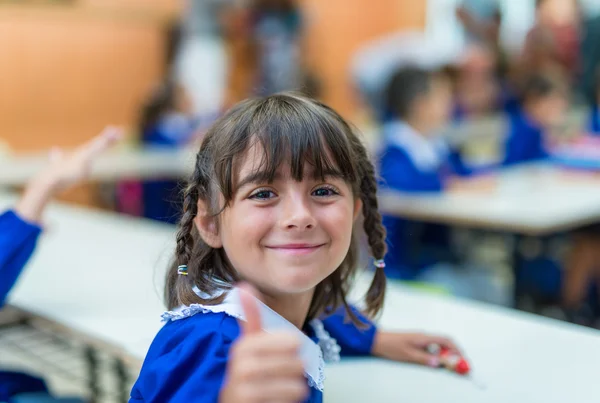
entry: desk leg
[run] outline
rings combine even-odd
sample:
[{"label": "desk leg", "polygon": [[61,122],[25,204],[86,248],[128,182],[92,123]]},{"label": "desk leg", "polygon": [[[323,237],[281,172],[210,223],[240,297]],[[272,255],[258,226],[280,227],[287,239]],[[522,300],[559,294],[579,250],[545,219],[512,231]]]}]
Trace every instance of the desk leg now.
[{"label": "desk leg", "polygon": [[127,369],[125,365],[122,360],[117,358],[114,363],[114,372],[116,379],[117,384],[118,400],[119,402],[126,403],[129,401],[129,393],[128,374]]},{"label": "desk leg", "polygon": [[511,260],[511,264],[513,275],[513,288],[514,308],[519,309],[520,303],[523,296],[521,290],[518,289],[517,279],[520,272],[523,266],[523,262],[524,260],[523,255],[520,249],[520,245],[523,238],[523,236],[518,234],[514,234],[512,241]]},{"label": "desk leg", "polygon": [[87,367],[88,377],[88,387],[90,394],[90,403],[97,403],[100,393],[100,389],[98,383],[98,369],[99,369],[97,353],[95,349],[89,346],[85,348],[85,354],[84,352]]}]

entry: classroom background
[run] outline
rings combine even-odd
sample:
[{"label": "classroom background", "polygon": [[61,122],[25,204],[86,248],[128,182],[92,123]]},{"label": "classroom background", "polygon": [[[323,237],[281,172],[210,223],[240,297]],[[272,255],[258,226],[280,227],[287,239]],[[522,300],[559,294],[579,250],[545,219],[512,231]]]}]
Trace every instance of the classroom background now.
[{"label": "classroom background", "polygon": [[[581,361],[592,363],[583,348],[600,350],[600,0],[118,0],[0,0],[0,204],[7,209],[33,176],[44,169],[51,147],[73,148],[110,125],[124,127],[125,135],[111,151],[100,157],[87,182],[61,194],[50,209],[39,251],[0,312],[0,367],[18,368],[43,375],[54,394],[97,402],[125,401],[150,339],[154,336],[162,304],[158,290],[181,209],[180,193],[204,133],[227,108],[246,98],[295,89],[333,107],[358,128],[381,172],[380,206],[385,216],[389,248],[386,272],[394,287],[410,296],[414,311],[403,320],[401,298],[385,309],[385,323],[448,332],[487,326],[507,347],[520,345],[507,354],[528,364],[527,350],[548,336],[548,356],[568,357],[566,350],[579,342]],[[541,368],[524,367],[537,374],[516,392],[555,382],[572,385],[569,401],[591,402],[585,376],[572,371],[571,362],[564,367],[567,379],[547,377]],[[498,401],[512,396],[459,389],[446,380],[445,388],[465,401]],[[361,363],[335,371],[332,382],[341,382],[373,368]],[[431,380],[416,375],[413,384],[422,386]],[[138,331],[129,334],[131,320]]]}]

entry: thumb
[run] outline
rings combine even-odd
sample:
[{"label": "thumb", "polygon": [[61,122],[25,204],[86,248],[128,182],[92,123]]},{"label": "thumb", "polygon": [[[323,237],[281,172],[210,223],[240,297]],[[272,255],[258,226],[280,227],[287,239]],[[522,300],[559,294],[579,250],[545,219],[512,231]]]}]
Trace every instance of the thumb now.
[{"label": "thumb", "polygon": [[262,326],[259,307],[257,301],[257,292],[255,288],[249,284],[245,283],[239,286],[240,301],[246,320],[244,321],[239,321],[243,334],[254,334],[262,331]]}]

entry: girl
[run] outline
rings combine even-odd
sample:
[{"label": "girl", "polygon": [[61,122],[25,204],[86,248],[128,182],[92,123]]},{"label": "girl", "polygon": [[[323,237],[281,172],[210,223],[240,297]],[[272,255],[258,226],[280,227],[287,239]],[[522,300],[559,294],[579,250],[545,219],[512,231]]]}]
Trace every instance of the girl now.
[{"label": "girl", "polygon": [[[40,224],[43,211],[50,200],[58,193],[85,179],[92,163],[97,156],[105,150],[119,138],[120,133],[114,129],[108,128],[97,137],[81,146],[71,153],[65,154],[58,149],[51,154],[51,164],[28,184],[22,197],[13,210],[9,210],[0,216],[0,309],[35,248],[37,240],[42,230]],[[8,371],[0,371],[0,401],[7,401],[21,393],[39,393],[36,401],[54,402],[63,401],[58,399],[54,400],[48,394],[46,386],[42,380],[23,373]]]},{"label": "girl", "polygon": [[[340,354],[372,355],[438,366],[439,362],[423,351],[427,344],[437,342],[455,349],[451,341],[431,336],[381,332],[356,310],[350,308],[346,299],[356,273],[358,253],[354,224],[361,211],[376,270],[365,300],[367,314],[374,315],[381,309],[385,290],[384,262],[385,234],[377,204],[377,187],[373,167],[359,138],[337,113],[317,101],[293,94],[281,94],[241,102],[219,119],[206,135],[197,156],[195,169],[184,195],[184,210],[177,237],[176,260],[167,275],[165,295],[170,312],[164,314],[165,324],[150,347],[139,377],[131,393],[131,402],[167,401],[172,402],[322,402],[323,358],[336,360]],[[241,279],[255,286],[254,296],[235,287]]]}]

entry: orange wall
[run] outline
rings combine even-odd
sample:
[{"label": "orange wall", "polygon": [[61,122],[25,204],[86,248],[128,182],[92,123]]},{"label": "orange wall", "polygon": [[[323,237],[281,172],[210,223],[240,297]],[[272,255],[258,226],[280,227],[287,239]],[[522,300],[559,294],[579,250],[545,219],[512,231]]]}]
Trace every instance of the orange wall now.
[{"label": "orange wall", "polygon": [[[92,135],[107,123],[134,125],[139,105],[151,85],[162,76],[165,21],[174,15],[182,4],[182,0],[79,0],[68,6],[0,6],[0,138],[19,150],[43,149],[55,144],[71,146]],[[379,36],[405,28],[423,28],[425,19],[425,0],[301,0],[306,10],[310,55],[317,74],[323,83],[325,100],[344,114],[350,115],[357,110],[348,73],[350,60],[360,45]]]},{"label": "orange wall", "polygon": [[306,13],[309,38],[310,60],[323,84],[325,101],[347,116],[356,111],[356,105],[348,72],[350,62],[354,53],[362,44],[385,34],[404,29],[423,29],[425,25],[426,0],[302,0]]},{"label": "orange wall", "polygon": [[[0,6],[0,138],[16,150],[30,150],[46,148],[56,144],[72,146],[93,135],[108,123],[132,125],[135,121],[139,104],[153,83],[162,75],[165,20],[173,10],[156,8],[144,13],[141,8],[137,9],[126,3],[139,0],[129,0],[119,3],[108,1],[101,10],[93,6],[94,0],[85,0],[69,6]],[[127,8],[127,13],[118,9],[120,5]]]}]

